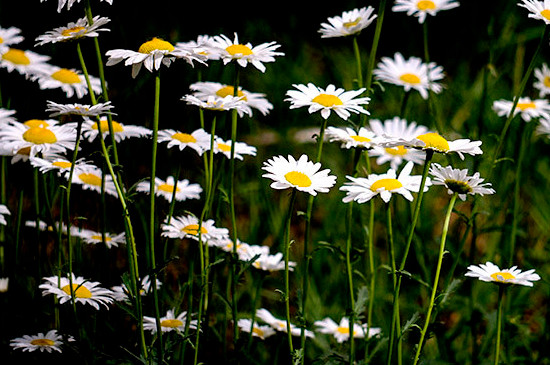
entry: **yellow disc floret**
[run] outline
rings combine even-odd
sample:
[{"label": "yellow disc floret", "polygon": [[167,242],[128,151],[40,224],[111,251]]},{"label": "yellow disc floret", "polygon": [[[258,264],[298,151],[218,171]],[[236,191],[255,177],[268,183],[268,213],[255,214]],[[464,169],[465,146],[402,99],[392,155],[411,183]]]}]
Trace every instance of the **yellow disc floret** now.
[{"label": "yellow disc floret", "polygon": [[300,187],[307,187],[311,186],[312,182],[310,178],[305,174],[301,172],[296,171],[287,172],[284,176],[287,181],[291,184]]},{"label": "yellow disc floret", "polygon": [[379,180],[378,180],[372,184],[370,188],[372,190],[371,191],[375,192],[382,188],[387,191],[391,191],[402,187],[403,186],[401,182],[396,179],[390,178],[384,178]]},{"label": "yellow disc floret", "polygon": [[139,47],[138,52],[142,53],[149,54],[152,52],[157,50],[164,51],[172,52],[174,50],[174,46],[170,43],[159,38],[154,37],[153,39],[149,41],[144,43]]}]

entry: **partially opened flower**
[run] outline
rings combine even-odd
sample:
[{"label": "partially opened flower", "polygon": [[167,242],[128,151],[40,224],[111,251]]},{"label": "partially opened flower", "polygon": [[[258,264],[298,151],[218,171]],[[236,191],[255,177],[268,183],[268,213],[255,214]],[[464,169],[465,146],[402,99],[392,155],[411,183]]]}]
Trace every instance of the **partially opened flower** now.
[{"label": "partially opened flower", "polygon": [[550,119],[545,118],[541,118],[540,120],[539,118],[539,123],[535,129],[535,133],[538,135],[544,135],[548,138],[550,138]]},{"label": "partially opened flower", "polygon": [[[185,326],[187,319],[187,312],[183,311],[177,316],[175,316],[175,307],[167,311],[166,315],[160,318],[161,332],[168,332],[175,331],[182,332],[185,330]],[[143,326],[144,330],[148,330],[155,334],[158,331],[155,317],[143,316]],[[192,329],[196,329],[197,321],[195,320],[191,320],[189,326]]]},{"label": "partially opened flower", "polygon": [[[256,147],[250,146],[245,143],[241,142],[235,142],[234,151],[234,158],[241,160],[243,160],[243,155],[249,155],[256,156]],[[218,137],[214,142],[214,153],[222,153],[226,158],[231,158],[231,149],[233,144],[231,140],[226,141]]]},{"label": "partially opened flower", "polygon": [[23,41],[24,37],[20,35],[21,31],[21,29],[11,26],[13,27],[5,28],[0,27],[0,47],[8,47],[12,45],[17,44]]},{"label": "partially opened flower", "polygon": [[226,111],[236,109],[240,116],[245,113],[251,116],[251,110],[246,104],[243,97],[236,97],[232,95],[226,95],[225,97],[221,97],[213,95],[209,96],[206,100],[202,100],[194,95],[185,95],[180,99],[187,102],[187,104],[196,106],[202,109],[206,109],[214,111]]},{"label": "partially opened flower", "polygon": [[[43,159],[36,156],[30,158],[29,160],[32,166],[38,168],[41,173],[45,173],[51,171],[57,171],[58,175],[67,178],[70,172],[73,162],[64,157],[56,155],[50,156],[45,155]],[[75,162],[73,170],[73,174],[78,174],[86,170],[95,168],[95,166],[90,163],[85,161],[85,159],[79,159]]]},{"label": "partially opened flower", "polygon": [[11,214],[9,210],[6,205],[0,204],[0,224],[3,225],[7,225],[7,222],[5,217],[3,216],[5,215],[9,215]]},{"label": "partially opened flower", "polygon": [[[202,189],[199,184],[190,184],[189,180],[185,179],[176,182],[173,176],[168,176],[165,182],[159,178],[155,178],[155,194],[164,198],[170,202],[174,193],[174,187],[176,188],[175,197],[175,201],[184,201],[188,199],[199,199]],[[150,193],[150,181],[143,181],[138,183],[136,191]]]},{"label": "partially opened flower", "polygon": [[5,68],[9,72],[16,71],[25,76],[31,76],[47,72],[50,66],[47,62],[51,59],[49,56],[42,55],[28,50],[22,50],[17,48],[7,47],[0,47],[0,68]]},{"label": "partially opened flower", "polygon": [[[25,352],[32,352],[38,350],[41,352],[46,352],[51,353],[52,351],[56,351],[62,353],[61,347],[63,343],[63,336],[57,333],[56,329],[48,331],[46,334],[40,333],[36,335],[25,335],[21,337],[10,340],[10,346],[15,349],[19,349]],[[70,335],[67,340],[70,341],[75,341]]]},{"label": "partially opened flower", "polygon": [[366,97],[357,97],[365,91],[364,87],[358,90],[346,91],[342,88],[337,88],[331,84],[325,89],[318,87],[311,83],[306,84],[308,85],[298,84],[292,85],[298,90],[290,90],[286,92],[287,97],[285,100],[291,103],[290,109],[303,107],[307,107],[310,114],[320,111],[322,118],[327,119],[333,110],[343,121],[348,119],[352,112],[356,114],[371,114],[363,107],[369,103],[370,98]]},{"label": "partially opened flower", "polygon": [[[72,184],[79,184],[83,189],[87,190],[91,190],[101,194],[102,189],[102,185],[103,173],[99,168],[95,166],[79,169],[79,171],[73,174]],[[104,177],[104,191],[108,194],[117,197],[118,195],[116,188],[111,175],[107,174]]]},{"label": "partially opened flower", "polygon": [[432,181],[433,185],[442,185],[446,187],[449,194],[457,193],[460,199],[464,201],[467,194],[473,195],[478,194],[482,196],[488,194],[494,194],[495,190],[490,187],[491,183],[483,183],[484,179],[480,177],[479,171],[472,176],[468,176],[468,169],[455,169],[450,166],[443,167],[437,163],[433,163],[430,167],[430,174],[433,176]]},{"label": "partially opened flower", "polygon": [[[67,149],[71,150],[75,148],[76,141],[75,124],[43,126],[43,124],[35,126],[31,123],[26,124],[24,123],[14,122],[10,123],[0,124],[0,141],[5,149],[10,150],[14,153],[21,150],[28,149],[28,155],[32,157],[39,153],[45,154],[50,153],[65,153]],[[30,120],[33,121],[41,121],[39,120]]]},{"label": "partially opened flower", "polygon": [[[534,75],[536,80],[532,86],[539,91],[539,97],[542,98],[546,95],[550,94],[550,69],[546,63],[543,63],[541,68],[534,68]],[[550,9],[549,14],[550,16]]]},{"label": "partially opened flower", "polygon": [[[122,301],[129,302],[131,301],[130,296],[130,292],[127,288],[124,282],[121,286],[116,286],[110,287],[113,293],[113,297],[115,301]],[[152,283],[148,274],[141,281],[141,287],[139,290],[141,296],[146,296],[152,292]],[[156,279],[156,285],[158,289],[162,286],[162,282]]]},{"label": "partially opened flower", "polygon": [[359,148],[370,149],[375,145],[376,141],[375,139],[376,135],[371,131],[365,127],[361,127],[357,132],[353,129],[348,127],[340,128],[329,126],[325,132],[325,138],[327,138],[329,142],[336,142],[341,143],[341,148],[347,148],[345,149],[355,148]]},{"label": "partially opened flower", "polygon": [[[286,320],[282,320],[275,317],[265,308],[261,308],[256,310],[256,318],[262,321],[271,326],[274,330],[282,332],[287,332],[287,324]],[[291,323],[290,326],[290,331],[293,336],[301,336],[301,328],[298,327]],[[314,337],[314,333],[309,330],[305,330],[305,337]]]},{"label": "partially opened flower", "polygon": [[[80,0],[58,0],[58,6],[57,11],[60,12],[66,4],[66,9],[69,10],[70,10],[73,4],[77,2],[78,2],[79,4]],[[112,5],[113,1],[114,0],[102,0],[100,1],[105,1],[111,5]],[[40,2],[43,2],[48,0],[40,0]]]},{"label": "partially opened flower", "polygon": [[[337,342],[342,343],[350,339],[350,327],[349,320],[346,316],[342,318],[338,325],[334,320],[328,317],[322,320],[313,322],[316,327],[316,331],[321,333],[333,335]],[[370,328],[369,330],[367,324],[354,323],[353,330],[353,338],[364,338],[368,330],[369,336],[370,337],[380,334],[382,329],[378,328]]]},{"label": "partially opened flower", "polygon": [[386,142],[380,143],[386,147],[393,147],[402,146],[410,148],[415,148],[421,150],[430,150],[435,152],[447,154],[453,152],[458,154],[461,159],[464,159],[464,153],[475,155],[481,154],[484,152],[479,147],[482,143],[482,141],[471,141],[468,139],[460,139],[452,141],[447,140],[437,133],[429,132],[424,134],[420,135],[415,138],[406,139],[398,138],[394,138],[390,139]]},{"label": "partially opened flower", "polygon": [[162,231],[162,236],[166,237],[183,239],[184,238],[191,238],[195,240],[199,240],[199,231],[200,233],[200,238],[201,242],[206,244],[212,240],[221,240],[227,238],[229,234],[229,230],[225,228],[218,228],[214,226],[214,220],[210,219],[199,224],[199,220],[195,216],[189,215],[187,216],[173,217],[169,224],[164,223],[161,227]]},{"label": "partially opened flower", "polygon": [[432,62],[428,64],[422,62],[421,58],[415,57],[410,57],[407,61],[400,53],[395,53],[394,58],[386,57],[382,57],[381,61],[373,72],[373,74],[378,80],[403,87],[407,93],[412,89],[417,90],[423,99],[428,99],[428,89],[439,94],[442,90],[442,86],[437,81],[441,80],[444,76],[442,67]]},{"label": "partially opened flower", "polygon": [[164,142],[168,142],[167,148],[176,147],[181,151],[188,147],[196,151],[200,156],[206,151],[210,149],[211,140],[211,136],[201,128],[189,134],[171,129],[159,130],[157,139],[158,143]]},{"label": "partially opened flower", "polygon": [[[50,65],[44,70],[32,76],[32,81],[37,81],[41,89],[60,89],[65,92],[67,99],[75,96],[80,99],[88,94],[88,85],[84,76],[80,72],[75,69],[68,69]],[[89,75],[89,78],[93,92],[99,95],[102,91],[100,78]]]},{"label": "partially opened flower", "polygon": [[[252,264],[253,267],[257,269],[270,272],[279,271],[285,270],[285,263],[283,255],[281,252],[278,252],[274,254],[261,254]],[[296,262],[288,261],[289,271],[293,271],[297,264]],[[254,250],[250,253],[254,255]],[[255,255],[250,258],[252,259]]]},{"label": "partially opened flower", "polygon": [[[521,118],[526,122],[530,122],[534,118],[550,118],[550,104],[548,100],[544,99],[537,99],[533,100],[528,97],[520,97],[514,110],[514,116],[520,114]],[[513,105],[513,101],[510,101],[501,99],[493,102],[492,109],[496,112],[498,116],[507,117],[510,115]]]},{"label": "partially opened flower", "polygon": [[318,32],[321,33],[321,38],[341,37],[360,33],[360,32],[371,24],[378,15],[372,13],[376,10],[371,6],[370,6],[343,12],[341,16],[330,17],[327,19],[329,23],[321,23],[321,28]]},{"label": "partially opened flower", "polygon": [[181,42],[177,42],[175,46],[176,48],[183,47],[187,47],[192,48],[198,53],[204,56],[208,60],[219,60],[220,58],[218,53],[212,45],[213,41],[213,37],[206,35],[198,35],[196,41]]},{"label": "partially opened flower", "polygon": [[105,17],[95,16],[91,25],[89,23],[87,17],[80,18],[75,22],[71,22],[66,26],[58,27],[41,35],[36,38],[38,42],[35,46],[43,45],[49,43],[53,43],[62,42],[80,39],[84,37],[99,37],[99,31],[109,31],[109,29],[101,28],[104,25],[108,23],[110,19]]},{"label": "partially opened flower", "polygon": [[116,115],[111,110],[113,106],[110,101],[103,103],[98,103],[94,105],[81,104],[77,103],[67,104],[61,104],[50,101],[47,101],[47,105],[46,112],[52,112],[49,116],[51,117],[69,115],[75,115],[87,117],[94,117],[102,115],[109,114]]},{"label": "partially opened flower", "polygon": [[269,172],[261,176],[275,181],[270,186],[275,189],[283,189],[294,188],[300,191],[306,192],[315,196],[318,192],[327,193],[331,187],[335,184],[337,176],[329,175],[330,171],[329,169],[320,170],[322,164],[309,161],[307,155],[302,155],[297,161],[290,154],[286,160],[283,156],[275,156],[264,163],[262,169]]},{"label": "partially opened flower", "polygon": [[397,12],[407,12],[407,16],[413,16],[418,17],[419,23],[423,23],[425,20],[427,15],[435,16],[438,11],[452,9],[458,7],[459,3],[455,0],[396,0],[394,6],[392,7],[392,11]]},{"label": "partially opened flower", "polygon": [[533,281],[537,281],[541,279],[539,275],[535,273],[534,269],[523,272],[515,266],[508,269],[501,269],[496,265],[490,262],[486,262],[485,264],[473,265],[468,266],[468,270],[465,274],[465,276],[472,277],[477,277],[479,280],[487,282],[493,282],[499,284],[514,284],[532,287],[533,285]]},{"label": "partially opened flower", "polygon": [[530,18],[541,20],[548,26],[550,23],[550,1],[546,0],[542,1],[534,0],[521,0],[521,2],[516,5],[526,8],[530,12],[528,16]]},{"label": "partially opened flower", "polygon": [[[112,120],[112,127],[116,141],[119,142],[128,138],[138,138],[152,135],[151,129],[135,125],[128,125]],[[100,131],[104,139],[110,134],[108,117],[101,117],[99,121],[99,128],[98,126],[98,122],[94,120],[85,120],[82,126],[82,131],[83,137],[88,139],[91,143],[98,136]]]},{"label": "partially opened flower", "polygon": [[[77,236],[81,238],[83,242],[94,245],[103,242],[103,237],[101,232],[97,232],[89,229],[81,229],[76,232],[75,236]],[[113,247],[118,247],[118,246],[126,243],[125,232],[120,233],[116,234],[105,232],[105,244],[109,249]]]},{"label": "partially opened flower", "polygon": [[72,280],[72,291],[71,288],[69,277],[64,276],[60,278],[56,276],[42,278],[45,282],[38,287],[43,290],[42,295],[44,296],[50,294],[57,296],[60,304],[63,304],[71,301],[71,290],[74,297],[75,303],[88,304],[98,310],[99,310],[101,304],[109,310],[109,306],[113,301],[113,294],[111,290],[100,287],[100,283],[90,281],[81,277],[75,277],[73,273],[70,273]]},{"label": "partially opened flower", "polygon": [[257,337],[263,340],[268,337],[273,336],[276,332],[272,327],[268,325],[258,325],[255,320],[253,327],[251,319],[242,318],[237,321],[237,324],[241,331],[250,333],[252,329],[252,336]]}]

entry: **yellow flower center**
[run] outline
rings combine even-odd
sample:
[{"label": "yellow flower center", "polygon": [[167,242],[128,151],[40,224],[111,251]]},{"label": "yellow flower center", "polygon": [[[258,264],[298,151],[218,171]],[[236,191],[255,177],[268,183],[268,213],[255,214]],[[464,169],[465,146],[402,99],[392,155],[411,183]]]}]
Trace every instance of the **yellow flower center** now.
[{"label": "yellow flower center", "polygon": [[296,171],[292,171],[290,172],[289,172],[284,175],[287,181],[291,184],[300,187],[307,187],[311,186],[312,182],[310,178],[305,174],[301,172]]},{"label": "yellow flower center", "polygon": [[[188,234],[198,236],[199,226],[198,224],[190,224],[181,229],[183,230],[182,231]],[[205,234],[209,232],[202,226],[201,226],[200,230],[201,234]]]},{"label": "yellow flower center", "polygon": [[[101,132],[104,133],[109,132],[109,127],[108,120],[101,120],[99,123]],[[112,121],[112,126],[114,134],[115,133],[123,132],[124,130],[123,126],[119,123],[115,121]],[[98,127],[97,122],[92,125],[92,129],[97,130],[98,130]]]},{"label": "yellow flower center", "polygon": [[[92,293],[85,287],[82,285],[80,285],[73,282],[72,287],[75,298],[90,298],[92,297]],[[67,285],[60,289],[66,293],[66,294],[71,295],[71,292],[70,285]]]},{"label": "yellow flower center", "polygon": [[448,188],[454,192],[461,194],[466,194],[472,192],[472,187],[465,182],[464,181],[450,180],[445,180],[445,184]]},{"label": "yellow flower center", "polygon": [[417,75],[409,73],[406,73],[402,75],[398,78],[402,81],[409,84],[417,84],[421,83],[421,81],[419,77]]},{"label": "yellow flower center", "polygon": [[372,140],[368,138],[363,136],[358,136],[358,135],[356,136],[350,136],[353,140],[357,142],[362,143],[370,142]]},{"label": "yellow flower center", "polygon": [[61,32],[62,35],[68,37],[73,35],[73,33],[76,33],[81,31],[85,29],[85,27],[79,26],[75,27],[66,29]]},{"label": "yellow flower center", "polygon": [[16,153],[16,154],[21,155],[30,156],[31,148],[29,147],[23,147],[25,148],[19,149]]},{"label": "yellow flower center", "polygon": [[248,46],[240,44],[235,44],[228,46],[226,49],[227,52],[233,56],[238,55],[244,55],[242,56],[252,55],[253,53],[251,49]]},{"label": "yellow flower center", "polygon": [[[164,192],[172,193],[174,190],[174,185],[165,184],[162,184],[158,185],[157,189]],[[176,187],[176,191],[179,192],[180,190],[180,188],[178,187]]]},{"label": "yellow flower center", "polygon": [[252,332],[256,334],[260,337],[263,338],[264,336],[264,331],[259,328],[255,327],[252,330]]},{"label": "yellow flower center", "polygon": [[54,133],[50,130],[46,128],[37,127],[33,127],[24,132],[22,137],[25,141],[30,142],[37,145],[40,144],[49,143],[51,144],[57,142],[57,139]]},{"label": "yellow flower center", "polygon": [[0,37],[0,44],[4,43],[4,41],[2,37]]},{"label": "yellow flower center", "polygon": [[417,3],[417,8],[422,11],[430,10],[434,10],[437,8],[434,2],[429,0],[422,0]]},{"label": "yellow flower center", "polygon": [[71,70],[62,68],[51,75],[51,79],[52,78],[60,82],[68,84],[74,84],[81,83],[81,79],[77,73]]},{"label": "yellow flower center", "polygon": [[498,272],[491,274],[491,278],[498,282],[502,282],[505,283],[510,280],[515,279],[515,276],[508,272]]},{"label": "yellow flower center", "polygon": [[52,161],[52,166],[53,166],[65,169],[71,167],[72,163],[67,161],[54,161],[53,163]]},{"label": "yellow flower center", "polygon": [[30,342],[31,345],[49,347],[47,346],[52,346],[56,343],[55,342],[49,339],[41,338],[37,339],[35,339],[31,341]]},{"label": "yellow flower center", "polygon": [[[350,331],[351,330],[347,327],[338,327],[336,331],[341,334],[344,334],[349,335]],[[356,335],[356,331],[353,331],[353,336],[355,336]]]},{"label": "yellow flower center", "polygon": [[550,10],[546,9],[542,10],[540,14],[545,18],[545,19],[550,20]]},{"label": "yellow flower center", "polygon": [[49,126],[49,122],[48,124],[45,120],[36,119],[32,119],[24,122],[23,124],[30,128],[36,127],[40,127],[45,128]]},{"label": "yellow flower center", "polygon": [[[216,90],[216,95],[221,97],[223,98],[227,96],[234,96],[234,87],[232,86],[225,86],[223,87],[217,91]],[[241,90],[238,90],[237,95],[237,97],[242,97],[243,99],[241,100],[246,100],[246,98]]]},{"label": "yellow flower center", "polygon": [[532,109],[536,108],[536,104],[533,102],[527,102],[525,103],[517,103],[517,108],[523,111],[527,109]]},{"label": "yellow flower center", "polygon": [[[91,237],[92,239],[101,241],[102,240],[102,236],[100,235],[92,235]],[[107,242],[108,242],[112,240],[112,238],[107,236],[105,238],[106,243]]]},{"label": "yellow flower center", "polygon": [[230,152],[231,150],[231,145],[223,143],[217,143],[217,148],[222,151],[225,152]]},{"label": "yellow flower center", "polygon": [[2,56],[3,59],[14,64],[21,65],[28,65],[31,63],[30,59],[26,56],[25,51],[17,49],[11,48],[6,52]]},{"label": "yellow flower center", "polygon": [[385,178],[376,181],[370,186],[371,191],[376,192],[378,189],[383,188],[388,191],[394,190],[402,187],[403,186],[401,182],[396,179],[390,178]]},{"label": "yellow flower center", "polygon": [[90,185],[101,186],[101,177],[96,175],[92,173],[82,173],[78,175],[79,179],[86,184]]},{"label": "yellow flower center", "polygon": [[174,328],[179,327],[183,325],[183,322],[177,319],[165,319],[160,322],[161,326],[164,327]]},{"label": "yellow flower center", "polygon": [[550,77],[548,76],[546,76],[543,81],[544,86],[550,88]]},{"label": "yellow flower center", "polygon": [[356,26],[360,22],[361,18],[362,17],[357,17],[355,20],[347,22],[344,22],[343,25],[346,28],[350,28]]},{"label": "yellow flower center", "polygon": [[396,147],[391,147],[385,148],[385,152],[388,154],[396,156],[403,156],[407,154],[408,153],[407,149],[403,146],[398,146]]},{"label": "yellow flower center", "polygon": [[343,103],[340,98],[334,95],[326,94],[322,93],[313,98],[312,101],[322,105],[326,107],[331,107],[337,105],[343,105]]},{"label": "yellow flower center", "polygon": [[149,41],[142,44],[139,48],[138,52],[148,54],[156,50],[163,50],[168,51],[170,52],[174,50],[174,46],[170,43],[159,38],[154,37],[153,39]]},{"label": "yellow flower center", "polygon": [[192,135],[185,133],[181,133],[177,132],[172,135],[172,139],[175,139],[183,143],[193,143],[197,142],[196,137],[195,139]]},{"label": "yellow flower center", "polygon": [[417,139],[422,141],[426,144],[424,148],[429,148],[434,149],[440,151],[448,151],[449,149],[449,145],[447,141],[437,133],[427,133],[417,137]]}]

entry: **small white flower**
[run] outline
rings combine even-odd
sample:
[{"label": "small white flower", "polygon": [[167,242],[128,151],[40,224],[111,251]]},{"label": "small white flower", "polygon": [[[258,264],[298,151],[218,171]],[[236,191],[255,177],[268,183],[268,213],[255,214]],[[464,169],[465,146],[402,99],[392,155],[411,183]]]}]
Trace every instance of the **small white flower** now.
[{"label": "small white flower", "polygon": [[[20,349],[24,352],[32,352],[38,350],[41,352],[45,351],[49,353],[55,351],[62,353],[61,345],[63,344],[63,337],[57,333],[56,329],[48,331],[46,334],[40,333],[36,335],[24,335],[23,337],[17,338],[10,340],[10,346],[16,349]],[[73,337],[69,336],[67,341],[74,341]]]},{"label": "small white flower", "polygon": [[161,130],[159,129],[157,143],[168,142],[167,148],[178,147],[180,151],[183,151],[187,146],[194,150],[200,155],[209,150],[211,142],[211,136],[201,128],[196,130],[189,134],[171,129]]},{"label": "small white flower", "polygon": [[[187,312],[183,311],[177,316],[175,316],[175,307],[167,311],[166,315],[160,318],[160,323],[162,332],[169,332],[173,331],[182,332],[185,330],[185,326],[187,319]],[[156,317],[143,316],[143,329],[151,331],[153,333],[157,333]],[[189,326],[192,329],[196,329],[197,321],[195,320],[191,320]]]},{"label": "small white flower", "polygon": [[[66,5],[67,10],[70,10],[72,6],[75,2],[80,2],[80,0],[58,0],[58,6],[57,11],[59,14],[65,5]],[[105,1],[109,4],[112,5],[113,1],[114,0],[103,0],[101,1]],[[43,2],[48,0],[40,0],[40,2]]]},{"label": "small white flower", "polygon": [[250,333],[252,327],[252,332],[252,336],[257,337],[263,340],[268,337],[272,336],[276,333],[274,329],[268,325],[258,325],[255,320],[253,327],[251,319],[243,319],[238,320],[237,324],[241,331],[245,332]]},{"label": "small white flower", "polygon": [[[199,241],[199,220],[195,217],[191,215],[186,216],[173,217],[169,224],[164,223],[161,227],[162,231],[162,236],[166,237],[183,239],[184,238],[190,238]],[[221,240],[227,238],[229,234],[229,230],[225,228],[218,228],[214,226],[214,222],[211,218],[210,220],[204,221],[200,225],[200,236],[201,242],[206,244],[213,240]]]},{"label": "small white flower", "polygon": [[547,138],[550,138],[550,119],[545,118],[541,118],[540,120],[539,118],[539,123],[536,128],[535,133],[538,135],[546,135]]},{"label": "small white flower", "polygon": [[[69,69],[50,65],[46,68],[31,76],[31,79],[38,82],[40,89],[60,89],[65,92],[67,99],[75,96],[80,99],[88,94],[88,86],[85,77],[80,72],[75,69]],[[101,82],[99,78],[89,75],[89,79],[94,93],[99,95],[102,91]]]},{"label": "small white flower", "polygon": [[[155,178],[155,194],[164,198],[170,202],[174,191],[174,185],[176,185],[176,192],[175,197],[176,201],[184,201],[188,199],[200,199],[200,193],[203,191],[199,184],[190,184],[188,179],[184,179],[176,182],[173,176],[168,176],[165,182],[159,178]],[[140,192],[150,193],[150,181],[143,181],[138,183],[136,190]]]},{"label": "small white flower", "polygon": [[326,139],[330,142],[337,142],[341,143],[341,148],[347,148],[345,149],[356,148],[362,148],[369,149],[373,147],[376,142],[376,135],[371,131],[365,127],[361,127],[357,132],[351,128],[348,127],[344,128],[339,128],[330,126],[325,130],[325,135]]},{"label": "small white flower", "polygon": [[87,18],[85,17],[79,19],[75,22],[71,22],[66,26],[54,28],[55,29],[37,37],[35,46],[43,45],[49,43],[53,43],[62,42],[79,39],[85,37],[99,37],[99,31],[109,31],[109,29],[101,28],[104,25],[111,21],[110,19],[105,17],[95,16],[91,25],[89,23]]},{"label": "small white flower", "polygon": [[[103,242],[102,233],[87,229],[81,229],[76,232],[75,236],[77,236],[81,238],[83,242],[94,245]],[[105,244],[109,249],[113,247],[118,247],[118,246],[126,243],[125,232],[117,234],[113,234],[105,231]]]},{"label": "small white flower", "polygon": [[521,2],[516,5],[526,8],[530,12],[528,16],[530,18],[541,20],[548,26],[550,23],[550,1],[546,0],[542,1],[534,0],[521,0]]},{"label": "small white flower", "polygon": [[[256,156],[256,148],[252,146],[247,145],[246,143],[240,142],[235,142],[234,151],[234,156],[236,159],[243,160],[243,155],[249,155]],[[221,153],[230,159],[231,155],[232,141],[228,140],[226,141],[218,137],[217,137],[214,143],[214,153]]]},{"label": "small white flower", "polygon": [[[550,69],[546,63],[543,63],[541,68],[534,68],[534,75],[536,79],[533,85],[533,87],[539,90],[539,97],[542,98],[550,93]],[[550,10],[549,13],[550,15]]]},{"label": "small white flower", "polygon": [[0,204],[0,224],[3,225],[7,225],[7,222],[5,217],[3,216],[5,215],[9,215],[11,214],[9,210],[6,205]]},{"label": "small white flower", "polygon": [[343,12],[341,16],[330,17],[327,19],[329,23],[321,23],[321,28],[318,32],[321,33],[321,38],[342,37],[360,33],[360,32],[371,24],[378,15],[372,13],[376,10],[371,6],[370,6]]},{"label": "small white flower", "polygon": [[[91,190],[101,194],[101,189],[103,173],[98,167],[92,165],[89,167],[81,168],[78,172],[74,173],[72,183],[75,184],[79,184],[83,189],[87,190]],[[105,193],[106,193],[115,197],[119,197],[117,191],[111,175],[105,175],[104,187]]]},{"label": "small white flower", "polygon": [[213,49],[212,44],[213,41],[211,36],[207,35],[198,35],[196,41],[178,42],[175,44],[175,48],[189,48],[194,49],[194,52],[199,54],[203,56],[208,60],[219,60],[220,58],[219,54]]},{"label": "small white flower", "polygon": [[458,7],[459,3],[454,0],[396,0],[394,6],[392,7],[392,11],[397,12],[407,12],[407,16],[414,16],[418,17],[419,23],[424,23],[427,15],[435,16],[438,11],[452,9]]},{"label": "small white flower", "polygon": [[[287,324],[286,320],[281,320],[273,316],[266,308],[261,308],[256,311],[256,318],[262,321],[271,326],[274,330],[287,333]],[[291,323],[290,324],[290,331],[293,336],[301,336],[301,328],[298,327]],[[310,330],[305,330],[305,336],[308,337],[313,338],[314,336],[313,332],[309,331]]]},{"label": "small white flower", "polygon": [[[144,127],[133,125],[128,125],[112,120],[112,128],[115,136],[115,140],[118,142],[128,138],[138,138],[152,135],[152,130]],[[98,136],[100,130],[104,140],[109,134],[109,123],[107,117],[101,117],[99,123],[99,129],[98,126],[98,122],[94,120],[94,121],[88,119],[83,122],[82,129],[82,133],[83,137],[88,139],[91,143]]]},{"label": "small white flower", "polygon": [[535,273],[534,269],[523,272],[515,266],[508,269],[501,269],[496,265],[490,262],[486,262],[485,264],[473,265],[468,266],[468,270],[465,274],[465,276],[472,277],[477,277],[479,280],[487,282],[494,282],[498,284],[517,284],[532,287],[533,285],[533,281],[537,281],[541,279],[539,275]]},{"label": "small white flower", "polygon": [[[316,331],[321,333],[333,335],[337,342],[342,343],[350,339],[350,331],[349,320],[346,316],[342,318],[339,324],[338,324],[329,317],[319,321],[315,321],[314,324],[317,328]],[[364,338],[368,330],[369,336],[370,337],[377,335],[381,333],[381,328],[372,328],[368,329],[368,325],[355,322],[353,328],[353,338]]]},{"label": "small white flower", "polygon": [[[38,168],[41,173],[45,173],[49,171],[57,171],[58,175],[68,178],[72,164],[73,163],[65,157],[55,156],[43,156],[46,158],[40,158],[35,156],[28,158],[32,166]],[[83,159],[78,159],[75,163],[73,171],[73,174],[78,174],[83,171],[87,169],[95,168],[95,166],[87,162]]]},{"label": "small white flower", "polygon": [[[520,97],[514,110],[514,116],[520,114],[522,119],[526,122],[530,122],[534,118],[550,118],[550,103],[545,99],[537,99],[533,100],[528,97]],[[498,116],[505,117],[509,117],[513,105],[513,101],[510,101],[501,99],[493,102],[492,109],[496,112]]]},{"label": "small white flower", "polygon": [[14,27],[4,28],[0,27],[0,47],[4,47],[9,46],[20,43],[24,40],[24,37],[20,35],[21,31],[21,29]]},{"label": "small white flower", "polygon": [[448,190],[448,194],[458,193],[459,198],[464,201],[467,194],[473,195],[478,194],[482,196],[486,194],[494,194],[495,190],[489,187],[492,185],[489,183],[483,183],[484,179],[480,177],[479,171],[472,176],[468,176],[468,169],[455,169],[450,166],[443,167],[437,163],[433,163],[430,167],[430,174],[433,175],[432,181],[433,185],[444,185]]},{"label": "small white flower", "polygon": [[220,97],[212,95],[205,100],[200,99],[194,95],[185,95],[180,99],[187,102],[187,104],[196,106],[200,108],[205,109],[216,111],[226,111],[236,109],[239,115],[245,113],[251,116],[251,109],[247,107],[245,102],[242,97],[235,97],[232,95],[228,95],[224,97]]},{"label": "small white flower", "polygon": [[47,63],[50,59],[50,57],[27,50],[23,50],[10,47],[0,47],[0,68],[6,68],[8,72],[16,71],[22,75],[29,77],[46,72],[51,66]]},{"label": "small white flower", "polygon": [[9,282],[9,278],[7,277],[3,278],[0,278],[0,293],[4,293],[8,291]]},{"label": "small white flower", "polygon": [[[121,301],[130,302],[130,293],[125,284],[119,286],[115,286],[111,287],[113,293],[113,297],[115,301]],[[152,292],[152,283],[148,274],[141,281],[141,287],[139,290],[141,296],[145,296]],[[156,278],[156,285],[159,289],[163,284]]]},{"label": "small white flower", "polygon": [[116,114],[110,111],[113,107],[110,101],[103,103],[98,103],[94,105],[89,105],[76,103],[70,104],[61,104],[50,101],[47,101],[47,105],[46,112],[53,112],[48,116],[52,117],[64,115],[76,115],[88,117],[94,117],[103,115],[108,113],[114,115]]}]

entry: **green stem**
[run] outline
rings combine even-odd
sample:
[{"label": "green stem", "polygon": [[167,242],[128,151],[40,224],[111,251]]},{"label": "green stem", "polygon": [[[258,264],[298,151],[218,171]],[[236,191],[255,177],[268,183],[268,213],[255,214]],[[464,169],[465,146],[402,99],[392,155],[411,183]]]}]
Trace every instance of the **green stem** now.
[{"label": "green stem", "polygon": [[498,304],[497,317],[497,335],[495,347],[494,365],[498,365],[499,361],[500,353],[501,333],[502,327],[502,315],[504,303],[505,285],[499,284]]},{"label": "green stem", "polygon": [[359,35],[354,35],[352,39],[353,43],[353,49],[356,63],[357,83],[359,88],[363,87],[362,65],[359,47],[357,39]]},{"label": "green stem", "polygon": [[380,0],[379,5],[374,36],[369,55],[367,71],[365,79],[365,86],[367,94],[371,94],[372,77],[376,56],[378,46],[385,12],[386,4],[386,0]]},{"label": "green stem", "polygon": [[291,195],[286,221],[284,235],[284,253],[285,269],[284,276],[285,290],[284,297],[286,313],[287,335],[290,357],[293,358],[294,352],[291,329],[290,312],[290,295],[289,272],[289,267],[290,245],[291,245],[290,238],[290,233],[292,214],[297,194],[297,190],[293,188]]},{"label": "green stem", "polygon": [[[391,205],[389,201],[386,205],[386,213],[387,235],[389,258],[392,274],[393,290],[395,294],[397,286],[397,277],[396,264],[394,244],[393,235],[392,223],[391,210]],[[390,331],[390,335],[388,347],[388,353],[387,358],[389,361],[392,357],[393,350],[396,333],[398,337],[400,334],[400,324],[398,320],[392,320],[392,327]],[[400,357],[398,354],[398,362],[400,361]]]},{"label": "green stem", "polygon": [[[372,198],[369,202],[369,206],[368,233],[367,245],[368,259],[369,292],[367,311],[367,330],[365,336],[365,358],[369,359],[369,345],[370,329],[372,325],[372,320],[374,303],[376,280],[376,274],[374,258],[374,216],[375,212],[374,201]],[[367,174],[371,173],[370,159],[367,153],[365,156]]]}]

